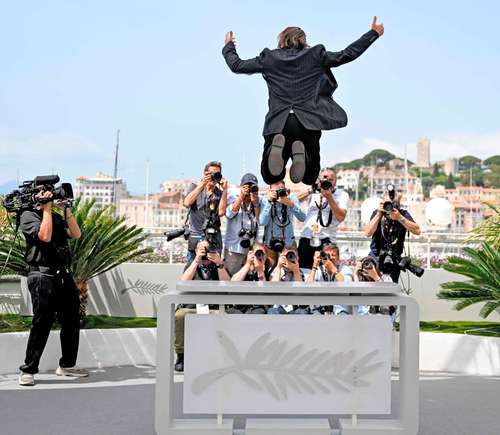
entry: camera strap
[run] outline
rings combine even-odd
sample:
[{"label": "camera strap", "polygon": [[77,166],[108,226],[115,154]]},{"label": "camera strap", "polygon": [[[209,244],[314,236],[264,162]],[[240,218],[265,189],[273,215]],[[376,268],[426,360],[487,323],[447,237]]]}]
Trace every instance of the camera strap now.
[{"label": "camera strap", "polygon": [[317,220],[316,220],[320,225],[321,227],[325,228],[330,226],[332,222],[333,216],[333,214],[331,208],[329,210],[329,214],[327,223],[325,226],[323,219],[323,210],[327,208],[328,207],[328,203],[323,203],[323,197],[321,197],[319,205],[315,200],[315,204],[318,209]]}]

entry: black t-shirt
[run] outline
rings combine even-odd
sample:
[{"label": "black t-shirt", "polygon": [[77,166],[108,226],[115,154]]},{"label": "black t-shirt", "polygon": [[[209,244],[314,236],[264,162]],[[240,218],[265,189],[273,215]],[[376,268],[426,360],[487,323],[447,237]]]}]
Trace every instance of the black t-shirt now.
[{"label": "black t-shirt", "polygon": [[[402,224],[397,221],[392,222],[390,234],[382,230],[387,219],[383,214],[375,232],[372,236],[371,244],[370,245],[371,255],[378,257],[385,244],[387,244],[386,239],[393,241],[392,248],[394,255],[400,257],[403,252],[405,239],[407,230]],[[404,210],[400,210],[401,215],[414,223],[414,220],[408,211]],[[376,215],[377,211],[376,209],[372,214],[371,219]]]},{"label": "black t-shirt", "polygon": [[27,210],[22,213],[20,220],[20,228],[23,233],[26,240],[26,249],[25,258],[28,265],[33,266],[55,267],[59,266],[70,266],[70,260],[67,228],[67,222],[58,214],[52,211],[52,220],[53,224],[52,237],[50,242],[44,242],[39,239],[38,236],[42,220],[43,210]]},{"label": "black t-shirt", "polygon": [[[218,281],[219,279],[218,270],[216,265],[212,263],[208,265],[204,265],[202,264],[197,267],[193,280],[211,280]],[[180,304],[179,307],[184,308],[195,309],[197,305],[193,304]],[[220,307],[217,305],[209,304],[209,309],[214,310],[218,309]]]}]

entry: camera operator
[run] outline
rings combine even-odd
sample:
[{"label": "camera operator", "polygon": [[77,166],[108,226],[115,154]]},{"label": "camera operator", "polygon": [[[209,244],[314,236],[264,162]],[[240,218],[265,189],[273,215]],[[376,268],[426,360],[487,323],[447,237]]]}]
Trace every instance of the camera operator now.
[{"label": "camera operator", "polygon": [[[393,282],[389,275],[383,275],[378,268],[377,262],[373,257],[369,256],[357,262],[354,274],[354,282]],[[396,306],[385,306],[371,305],[369,308],[369,314],[378,314],[389,315],[393,323],[396,317]]]},{"label": "camera operator", "polygon": [[[271,261],[267,256],[266,252],[266,248],[263,244],[256,242],[248,253],[245,265],[230,279],[233,281],[270,281],[272,268]],[[230,313],[261,314],[266,314],[267,308],[262,305],[236,305],[228,309],[225,310]]]},{"label": "camera operator", "polygon": [[304,228],[299,243],[299,250],[301,261],[301,267],[310,269],[313,263],[313,257],[316,252],[321,250],[324,245],[336,243],[337,230],[340,223],[345,220],[349,198],[348,193],[336,187],[336,172],[332,169],[326,168],[321,170],[320,175],[315,185],[311,189],[299,196],[299,200],[304,200],[309,196],[309,205]]},{"label": "camera operator", "polygon": [[24,210],[20,216],[20,228],[26,240],[26,261],[28,265],[27,285],[31,295],[33,310],[33,319],[27,346],[25,361],[20,370],[19,384],[23,386],[34,386],[34,375],[38,373],[39,363],[51,330],[56,315],[61,326],[60,337],[62,356],[55,374],[59,376],[88,377],[88,371],[75,366],[78,354],[80,325],[79,310],[80,306],[79,293],[69,268],[70,262],[68,238],[80,238],[81,232],[79,226],[69,207],[64,206],[64,217],[53,211],[53,193],[44,186],[38,186],[42,190],[36,197],[41,204],[32,209]]},{"label": "camera operator", "polygon": [[[194,259],[184,272],[180,279],[182,281],[201,280],[224,281],[230,280],[230,276],[225,269],[223,262],[218,252],[209,252],[209,242],[205,240],[198,242],[196,249]],[[175,363],[175,370],[179,372],[183,372],[184,362],[184,322],[186,314],[197,314],[197,308],[195,304],[180,304],[176,307],[175,318],[175,351],[177,355],[177,359]],[[209,305],[208,309],[210,313],[214,313],[218,312],[219,305]]]},{"label": "camera operator", "polygon": [[221,225],[220,218],[225,215],[227,204],[227,191],[228,183],[222,176],[220,162],[212,161],[205,165],[202,179],[197,185],[193,184],[185,198],[183,203],[186,208],[189,208],[189,226],[188,249],[187,264],[191,263],[195,256],[196,245],[199,241],[206,238],[211,240],[214,245],[217,245],[217,250],[220,254],[222,250],[222,238],[220,228]]},{"label": "camera operator", "polygon": [[[306,282],[353,282],[353,273],[351,267],[341,263],[338,245],[330,244],[324,246],[322,250],[315,252],[311,271],[308,276]],[[327,312],[337,314],[350,314],[352,311],[351,307],[342,305],[334,305],[333,308],[329,306],[313,306],[312,309],[313,314],[323,314]],[[368,311],[368,306],[358,306],[357,313],[364,316]]]},{"label": "camera operator", "polygon": [[[278,282],[287,282],[304,281],[304,275],[299,266],[299,258],[297,249],[295,245],[286,247],[279,255],[276,267],[272,273],[271,281]],[[310,314],[309,305],[300,305],[296,306],[288,305],[284,306],[280,305],[275,305],[267,310],[267,314]]]},{"label": "camera operator", "polygon": [[416,235],[420,235],[420,227],[414,221],[410,213],[400,207],[401,192],[396,196],[393,184],[388,186],[388,191],[384,197],[384,201],[380,202],[378,209],[373,212],[371,219],[365,227],[364,233],[366,237],[372,237],[370,248],[370,255],[377,259],[380,271],[390,275],[393,282],[397,283],[402,269],[401,264],[402,256],[406,234],[408,232]]},{"label": "camera operator", "polygon": [[258,236],[260,210],[263,201],[259,196],[257,176],[247,172],[242,178],[238,195],[230,195],[228,199],[228,204],[226,212],[227,224],[224,245],[224,262],[226,269],[231,276],[240,270],[245,262],[246,255]]},{"label": "camera operator", "polygon": [[277,252],[281,252],[285,246],[290,246],[295,242],[293,221],[296,217],[300,222],[304,222],[306,216],[300,205],[298,198],[287,189],[284,181],[280,181],[271,185],[267,197],[267,201],[264,201],[264,206],[260,214],[260,224],[265,226],[264,231],[264,244],[271,249]]}]

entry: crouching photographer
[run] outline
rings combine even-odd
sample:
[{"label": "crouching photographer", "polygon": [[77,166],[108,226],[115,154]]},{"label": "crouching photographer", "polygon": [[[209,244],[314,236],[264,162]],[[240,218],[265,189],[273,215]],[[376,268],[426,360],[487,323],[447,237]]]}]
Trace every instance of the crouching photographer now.
[{"label": "crouching photographer", "polygon": [[[271,281],[272,261],[267,257],[266,248],[263,244],[256,242],[248,253],[245,265],[230,279],[233,281]],[[261,305],[236,305],[231,307],[227,307],[226,311],[230,313],[261,314],[266,314],[267,308]]]},{"label": "crouching photographer", "polygon": [[227,224],[224,242],[224,263],[226,268],[230,275],[237,273],[243,266],[249,249],[251,248],[258,236],[260,210],[263,200],[259,197],[258,178],[249,172],[242,177],[238,194],[237,195],[231,194],[228,199],[228,204],[226,212]]},{"label": "crouching photographer", "polygon": [[304,228],[302,232],[299,244],[299,252],[301,260],[301,267],[309,269],[312,267],[314,254],[322,249],[323,246],[336,243],[337,230],[341,222],[343,222],[346,216],[349,199],[348,193],[336,187],[336,172],[332,169],[326,168],[321,170],[320,175],[315,185],[309,190],[298,196],[300,200],[306,200],[309,196],[309,203]]},{"label": "crouching photographer", "polygon": [[[392,280],[387,274],[385,278],[378,268],[378,263],[373,257],[368,256],[359,261],[358,261],[355,268],[354,277],[354,282],[381,282],[388,281],[392,282]],[[395,321],[396,313],[396,306],[385,306],[371,305],[369,308],[369,314],[376,314],[389,315],[393,323]]]},{"label": "crouching photographer", "polygon": [[408,270],[419,277],[424,273],[424,269],[412,264],[409,256],[402,257],[404,249],[404,244],[407,233],[411,233],[416,235],[420,235],[420,227],[414,221],[409,212],[401,208],[400,203],[401,197],[401,193],[396,194],[394,186],[390,184],[387,187],[387,192],[384,197],[384,201],[380,202],[378,209],[373,212],[371,219],[365,227],[364,234],[368,237],[372,237],[370,248],[370,256],[374,257],[377,261],[379,269],[382,274],[388,274],[396,284],[399,280],[400,272]]},{"label": "crouching photographer", "polygon": [[[332,244],[324,246],[322,250],[315,252],[311,270],[305,282],[353,282],[353,273],[351,268],[340,261],[339,249],[337,245]],[[330,313],[337,314],[352,314],[352,307],[341,305],[332,306],[312,306],[312,314],[319,314]],[[368,312],[368,307],[363,306],[359,306],[357,310],[358,314],[363,315]]]},{"label": "crouching photographer", "polygon": [[187,264],[191,263],[196,255],[196,247],[199,241],[206,239],[216,248],[217,252],[222,253],[222,238],[220,229],[221,223],[220,218],[225,215],[227,204],[227,190],[228,183],[223,177],[221,171],[221,163],[213,161],[206,164],[204,170],[202,179],[198,184],[194,184],[190,187],[189,191],[184,200],[184,206],[189,209],[188,219],[188,225],[185,229],[167,234],[167,241],[182,234],[188,241],[188,247]]},{"label": "crouching photographer", "polygon": [[[200,280],[227,281],[231,279],[225,268],[219,253],[215,250],[211,250],[209,241],[203,240],[197,244],[194,259],[184,272],[180,279],[182,281]],[[195,314],[198,312],[196,304],[181,304],[177,306],[175,314],[175,351],[177,355],[177,359],[175,363],[175,371],[183,372],[184,362],[184,324],[185,316],[190,313]],[[199,311],[213,313],[218,312],[219,305],[211,305],[207,306],[199,307]]]},{"label": "crouching photographer", "polygon": [[79,238],[81,234],[79,226],[71,211],[73,195],[71,184],[65,183],[58,187],[59,176],[37,176],[33,181],[27,181],[17,190],[5,197],[4,204],[8,212],[16,212],[17,221],[26,241],[26,249],[25,258],[28,265],[27,285],[31,296],[33,309],[33,318],[27,346],[24,364],[20,368],[19,385],[24,386],[34,386],[34,375],[38,373],[39,362],[47,342],[55,317],[61,326],[60,339],[62,355],[56,372],[58,376],[88,377],[88,371],[76,367],[79,344],[80,321],[79,312],[80,305],[79,294],[70,270],[70,255],[68,238]]}]

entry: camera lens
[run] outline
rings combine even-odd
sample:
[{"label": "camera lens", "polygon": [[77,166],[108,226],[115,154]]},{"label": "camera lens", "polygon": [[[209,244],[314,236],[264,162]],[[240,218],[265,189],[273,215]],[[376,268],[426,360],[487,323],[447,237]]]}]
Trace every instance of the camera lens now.
[{"label": "camera lens", "polygon": [[383,208],[386,213],[390,213],[394,208],[393,203],[391,201],[387,201],[383,203]]},{"label": "camera lens", "polygon": [[264,258],[265,253],[264,252],[262,249],[257,249],[254,254],[256,258],[260,261],[262,261]]},{"label": "camera lens", "polygon": [[320,183],[321,189],[326,190],[327,190],[333,187],[332,183],[328,180],[322,180]]},{"label": "camera lens", "polygon": [[220,182],[222,178],[222,173],[220,172],[216,172],[211,174],[211,179],[216,182]]},{"label": "camera lens", "polygon": [[254,184],[255,185],[250,185],[250,193],[251,193],[255,194],[259,192],[259,190],[258,186]]},{"label": "camera lens", "polygon": [[323,260],[321,261],[330,260],[330,255],[327,253],[323,251],[321,251],[320,254],[320,259]]},{"label": "camera lens", "polygon": [[294,251],[288,251],[286,255],[287,260],[291,262],[295,262],[297,258],[297,256]]},{"label": "camera lens", "polygon": [[277,192],[277,196],[280,197],[286,197],[288,194],[288,192],[286,188],[281,188],[276,191]]}]

